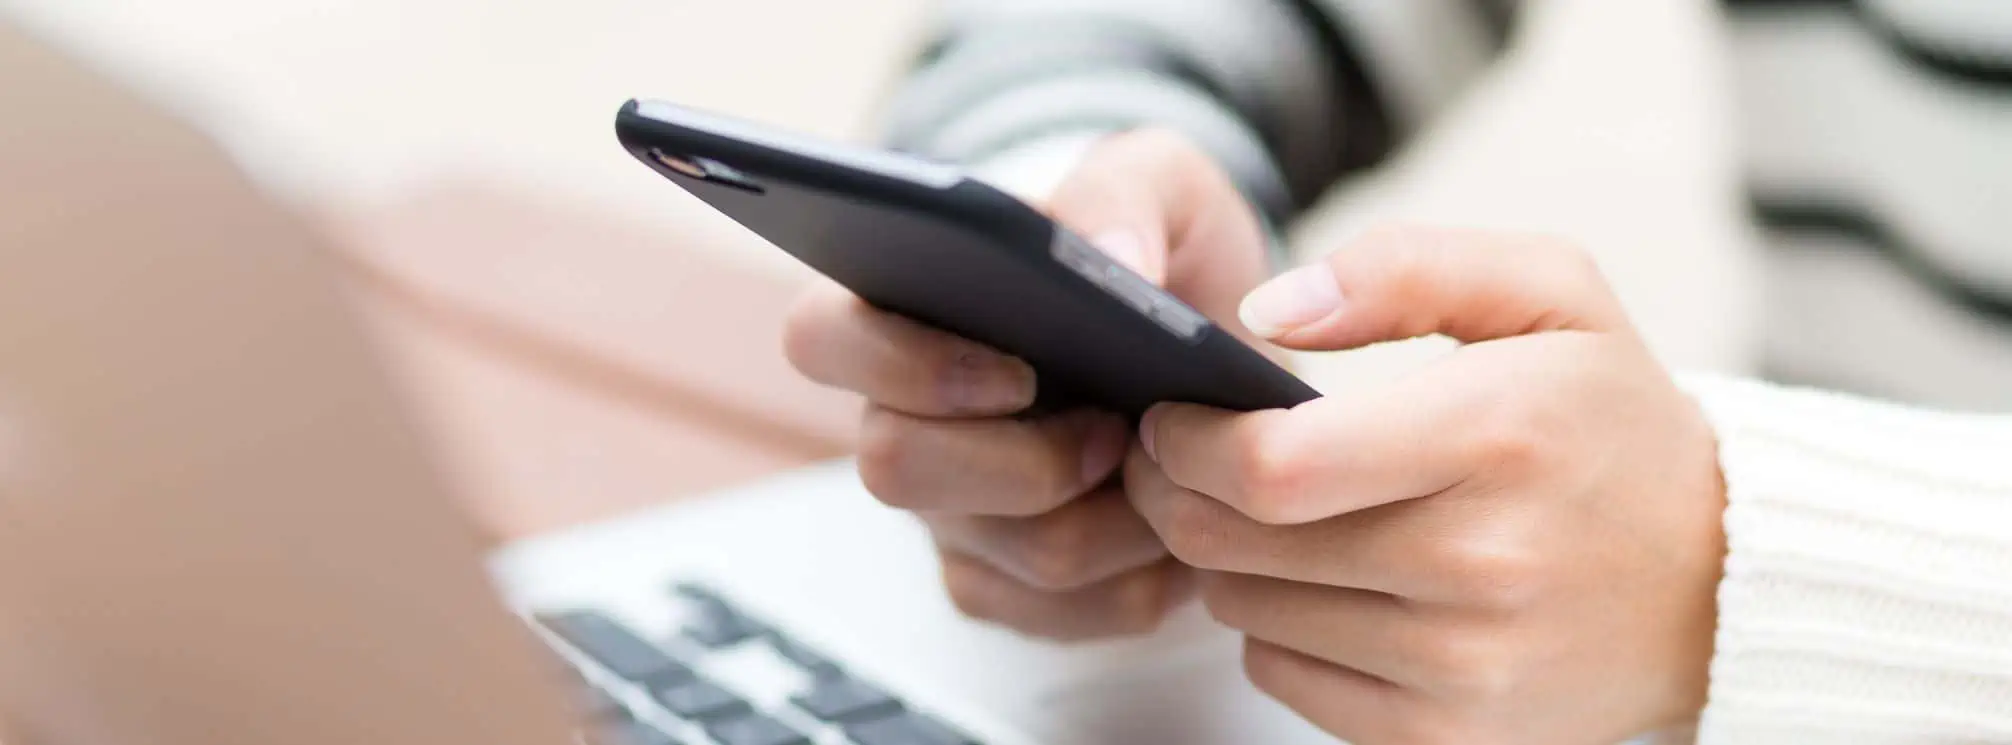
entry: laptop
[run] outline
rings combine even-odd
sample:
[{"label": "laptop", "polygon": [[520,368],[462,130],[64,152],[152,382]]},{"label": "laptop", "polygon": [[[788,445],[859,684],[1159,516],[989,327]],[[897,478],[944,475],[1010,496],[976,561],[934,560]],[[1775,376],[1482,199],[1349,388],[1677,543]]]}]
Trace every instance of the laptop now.
[{"label": "laptop", "polygon": [[1192,611],[1150,638],[1073,646],[1050,645],[959,618],[941,592],[927,537],[908,517],[876,506],[844,462],[793,473],[745,489],[531,540],[486,557],[440,477],[313,242],[287,221],[247,215],[257,203],[229,180],[195,177],[184,192],[209,195],[135,221],[103,218],[30,225],[0,241],[0,724],[5,745],[466,744],[499,745],[1074,745],[1080,743],[1323,743],[1332,741],[1252,690],[1239,673],[1240,640]]}]

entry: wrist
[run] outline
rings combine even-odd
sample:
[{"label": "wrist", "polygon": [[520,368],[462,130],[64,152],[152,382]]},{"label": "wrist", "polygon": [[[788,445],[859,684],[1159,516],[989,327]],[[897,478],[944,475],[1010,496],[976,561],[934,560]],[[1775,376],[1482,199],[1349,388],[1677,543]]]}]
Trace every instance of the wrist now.
[{"label": "wrist", "polygon": [[[1662,717],[1655,723],[1660,733],[1693,729],[1709,698],[1712,664],[1717,644],[1719,613],[1719,591],[1723,580],[1728,549],[1724,520],[1728,506],[1727,483],[1721,463],[1721,439],[1703,404],[1686,393],[1681,396],[1686,419],[1686,439],[1699,445],[1682,451],[1697,453],[1695,460],[1682,466],[1689,475],[1685,478],[1699,485],[1693,492],[1694,533],[1680,545],[1694,547],[1684,558],[1686,589],[1696,600],[1679,629],[1674,655],[1672,686]],[[1662,739],[1654,742],[1679,742],[1684,740]]]}]

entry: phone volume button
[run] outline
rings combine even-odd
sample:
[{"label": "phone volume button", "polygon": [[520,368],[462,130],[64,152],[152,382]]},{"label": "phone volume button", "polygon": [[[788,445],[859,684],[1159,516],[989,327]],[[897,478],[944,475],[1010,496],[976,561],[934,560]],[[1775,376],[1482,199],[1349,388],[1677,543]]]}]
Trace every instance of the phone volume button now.
[{"label": "phone volume button", "polygon": [[1156,309],[1159,291],[1143,280],[1114,266],[1106,268],[1103,285],[1113,294],[1135,309],[1143,313],[1151,314]]},{"label": "phone volume button", "polygon": [[1145,279],[1123,267],[1069,231],[1058,228],[1050,252],[1059,263],[1175,336],[1190,344],[1197,343],[1209,324],[1205,318]]},{"label": "phone volume button", "polygon": [[1157,304],[1151,314],[1164,327],[1187,342],[1193,343],[1199,341],[1201,335],[1208,326],[1207,319],[1178,301],[1168,298]]},{"label": "phone volume button", "polygon": [[1058,228],[1052,251],[1053,256],[1066,267],[1088,280],[1101,286],[1108,286],[1107,274],[1111,266],[1110,260],[1105,256],[1073,234]]}]

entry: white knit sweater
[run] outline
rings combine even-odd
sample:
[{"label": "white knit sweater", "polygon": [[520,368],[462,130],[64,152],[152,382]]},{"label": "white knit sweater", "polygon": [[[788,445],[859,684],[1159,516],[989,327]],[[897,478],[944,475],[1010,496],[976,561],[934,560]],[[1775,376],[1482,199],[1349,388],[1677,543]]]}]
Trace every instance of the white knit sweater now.
[{"label": "white knit sweater", "polygon": [[1710,695],[1698,739],[1705,745],[1812,743],[2012,743],[2012,418],[1927,412],[1832,394],[1711,378],[1692,378],[1685,382],[1717,428],[1730,505],[1724,521],[1730,549],[1720,593],[1720,618]]}]

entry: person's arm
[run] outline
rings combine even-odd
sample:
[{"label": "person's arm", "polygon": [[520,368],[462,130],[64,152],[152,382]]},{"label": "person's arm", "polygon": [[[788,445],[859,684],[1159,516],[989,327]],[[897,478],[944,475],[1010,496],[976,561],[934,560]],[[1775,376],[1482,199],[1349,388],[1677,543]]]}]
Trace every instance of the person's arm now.
[{"label": "person's arm", "polygon": [[1729,553],[1719,591],[1719,619],[1708,706],[1699,732],[1702,745],[1804,742],[1999,742],[2012,740],[2012,460],[2012,417],[1936,413],[1831,394],[1713,378],[1686,381],[1717,430],[1729,504],[1724,521]]},{"label": "person's arm", "polygon": [[1042,195],[1072,168],[1089,144],[1108,132],[1154,125],[1179,131],[1215,158],[1273,223],[1281,223],[1328,187],[1339,174],[1383,155],[1393,137],[1414,128],[1447,103],[1493,57],[1500,34],[1486,4],[1461,0],[1190,0],[944,0],[940,35],[890,107],[887,137],[893,146],[934,158],[979,165],[979,171],[1024,194]]}]

